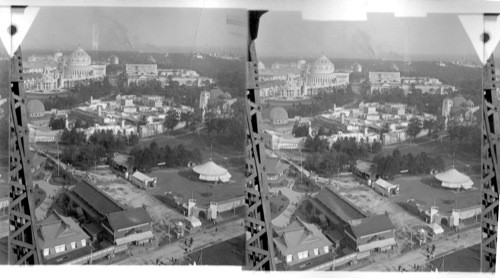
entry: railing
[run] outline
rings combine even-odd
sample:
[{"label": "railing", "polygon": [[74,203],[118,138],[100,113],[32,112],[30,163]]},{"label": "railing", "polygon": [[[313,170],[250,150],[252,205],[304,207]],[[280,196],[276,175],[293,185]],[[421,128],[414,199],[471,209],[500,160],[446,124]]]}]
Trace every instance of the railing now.
[{"label": "railing", "polygon": [[358,253],[356,252],[351,254],[350,254],[336,259],[309,269],[307,270],[310,271],[315,271],[324,270],[329,267],[335,266],[339,266],[349,262],[350,261],[354,259],[356,259]]},{"label": "railing", "polygon": [[93,252],[90,254],[85,255],[81,257],[64,263],[66,265],[70,265],[83,264],[90,261],[99,259],[105,256],[114,252],[115,246],[112,246],[105,249],[100,250],[96,252]]}]

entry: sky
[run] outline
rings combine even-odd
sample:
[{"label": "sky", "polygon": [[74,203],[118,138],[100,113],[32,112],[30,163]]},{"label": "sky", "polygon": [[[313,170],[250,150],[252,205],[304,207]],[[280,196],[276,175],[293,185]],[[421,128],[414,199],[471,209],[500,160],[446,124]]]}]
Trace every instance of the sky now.
[{"label": "sky", "polygon": [[256,43],[257,52],[261,57],[284,56],[317,57],[323,52],[327,57],[352,58],[399,57],[403,58],[408,57],[425,56],[437,58],[455,56],[476,56],[474,49],[456,14],[430,14],[426,17],[418,18],[397,18],[392,14],[368,14],[368,21],[319,21],[303,20],[301,14],[297,12],[276,12],[271,11],[263,15],[260,22],[258,39]]},{"label": "sky", "polygon": [[162,52],[174,48],[196,48],[200,49],[207,47],[219,49],[238,48],[245,51],[247,34],[246,20],[246,12],[242,10],[214,9],[147,8],[73,7],[42,7],[22,44],[23,47],[31,49],[36,48],[67,50],[73,49],[79,45],[85,49],[110,50],[155,50]]}]

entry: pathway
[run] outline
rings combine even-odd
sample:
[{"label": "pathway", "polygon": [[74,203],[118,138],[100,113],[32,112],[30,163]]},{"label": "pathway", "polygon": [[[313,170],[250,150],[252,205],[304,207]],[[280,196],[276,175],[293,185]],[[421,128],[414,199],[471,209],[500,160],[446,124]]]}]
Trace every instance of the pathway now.
[{"label": "pathway", "polygon": [[50,172],[45,178],[44,180],[34,181],[33,184],[38,184],[40,188],[44,190],[46,193],[46,197],[43,203],[37,208],[36,208],[35,212],[37,220],[42,220],[46,218],[46,215],[48,210],[54,201],[54,199],[58,192],[59,192],[61,188],[62,187],[53,185],[48,182],[50,179],[52,174]]},{"label": "pathway", "polygon": [[[409,269],[413,269],[413,264],[424,265],[427,263],[427,253],[424,247],[414,250],[402,255],[388,261],[378,262],[355,270],[360,271],[392,271],[397,270],[400,265],[404,268]],[[441,254],[447,253],[456,250],[457,247],[467,248],[481,242],[481,237],[480,228],[474,228],[461,233],[460,234],[460,238],[458,241],[456,236],[454,236],[440,240],[441,241],[431,242],[431,244],[435,244],[436,248],[435,254],[437,258]]]},{"label": "pathway", "polygon": [[289,187],[271,187],[269,192],[277,194],[280,190],[289,200],[289,204],[285,210],[282,213],[272,220],[272,225],[279,227],[284,227],[288,226],[291,217],[297,208],[299,204],[305,193],[298,192]]},{"label": "pathway", "polygon": [[[117,263],[121,265],[134,265],[155,264],[157,259],[166,263],[170,262],[172,258],[182,259],[186,254],[184,247],[184,240],[181,240],[165,246],[158,250],[152,251],[146,250],[138,254],[132,254],[133,256]],[[215,233],[214,228],[193,234],[194,235],[188,235],[187,238],[192,237],[193,241],[192,249],[203,247],[227,240],[242,235],[244,231],[243,220],[239,220],[218,226],[217,227],[217,233]]]}]

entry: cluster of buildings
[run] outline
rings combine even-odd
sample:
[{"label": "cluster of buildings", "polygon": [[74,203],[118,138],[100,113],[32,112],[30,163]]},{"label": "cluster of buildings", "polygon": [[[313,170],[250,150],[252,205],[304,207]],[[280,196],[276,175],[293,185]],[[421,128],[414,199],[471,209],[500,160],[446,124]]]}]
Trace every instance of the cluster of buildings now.
[{"label": "cluster of buildings", "polygon": [[[341,71],[335,70],[335,66],[323,53],[317,60],[309,64],[304,60],[300,60],[295,63],[284,64],[274,63],[269,70],[262,62],[259,62],[260,95],[262,99],[299,99],[308,98],[318,93],[319,89],[346,86],[349,82],[349,74],[352,70]],[[361,66],[357,64],[352,68],[356,71],[361,71]]]},{"label": "cluster of buildings", "polygon": [[444,84],[436,78],[424,77],[401,77],[398,71],[392,72],[368,72],[368,79],[370,86],[370,93],[378,92],[381,93],[385,93],[395,88],[402,89],[405,94],[411,93],[413,89],[419,89],[422,93],[435,94],[450,94],[456,91],[455,86],[448,85]]},{"label": "cluster of buildings", "polygon": [[61,52],[57,52],[52,55],[40,56],[33,55],[28,57],[27,61],[23,61],[23,70],[26,76],[24,83],[27,91],[45,93],[63,91],[79,84],[86,84],[94,80],[103,80],[106,75],[106,64],[102,63],[92,63],[91,57],[79,46],[75,51],[68,55],[65,55]]},{"label": "cluster of buildings", "polygon": [[157,64],[125,64],[125,71],[128,87],[132,84],[139,85],[147,83],[149,81],[159,81],[162,86],[168,86],[170,81],[176,82],[180,85],[203,87],[214,83],[213,79],[211,78],[200,76],[196,71],[187,69],[158,69]]},{"label": "cluster of buildings", "polygon": [[276,235],[273,240],[276,247],[278,259],[290,267],[310,259],[330,253],[335,252],[338,265],[370,256],[374,252],[379,252],[392,249],[396,246],[395,227],[387,215],[368,215],[339,194],[328,188],[323,188],[315,198],[309,199],[315,210],[320,212],[320,225],[323,229],[316,225],[307,223],[298,218],[284,229],[276,231]]},{"label": "cluster of buildings", "polygon": [[[259,64],[260,95],[263,100],[274,99],[295,100],[308,98],[318,93],[320,89],[325,89],[335,87],[346,87],[349,83],[349,77],[351,73],[362,73],[362,67],[359,63],[355,63],[349,68],[340,70],[336,70],[334,64],[324,55],[322,55],[310,65],[303,59],[290,63],[273,63],[269,69],[260,61]],[[401,77],[400,72],[396,71],[386,72],[370,71],[367,75],[367,80],[370,87],[370,93],[378,92],[383,93],[395,88],[402,89],[404,93],[411,93],[413,89],[420,89],[422,93],[437,94],[449,94],[457,90],[454,86],[444,84],[436,78],[422,77]]]},{"label": "cluster of buildings", "polygon": [[[79,119],[86,123],[91,123],[90,128],[78,130],[85,132],[87,138],[97,131],[106,131],[111,130],[115,135],[119,133],[123,135],[128,135],[135,134],[142,138],[158,135],[164,132],[164,128],[163,123],[168,111],[172,109],[177,111],[180,114],[184,112],[194,112],[194,108],[182,105],[178,106],[174,106],[171,99],[167,99],[161,96],[155,95],[146,95],[139,97],[132,95],[118,95],[115,100],[106,101],[98,99],[92,99],[84,105],[70,110],[61,110],[53,109],[47,112],[42,102],[37,99],[30,100],[27,105],[31,142],[57,142],[63,130],[50,130],[49,123],[51,118],[57,119],[64,118],[66,128],[71,127],[68,118],[75,119]],[[182,128],[186,123],[182,122],[176,128]],[[143,125],[139,125],[139,121],[143,121]]]},{"label": "cluster of buildings", "polygon": [[[324,138],[328,140],[331,145],[339,139],[350,138],[355,138],[357,142],[363,141],[367,143],[379,142],[383,145],[387,145],[406,141],[406,129],[411,118],[418,117],[423,121],[437,118],[433,115],[428,114],[416,115],[404,104],[398,103],[387,103],[381,104],[377,102],[369,103],[361,102],[357,108],[353,108],[335,107],[327,113],[315,117],[319,124],[331,130],[337,130],[337,133]],[[423,130],[417,137],[425,136],[429,131]]]},{"label": "cluster of buildings", "polygon": [[69,207],[73,208],[68,217],[54,212],[38,224],[38,230],[36,231],[37,243],[42,251],[45,264],[83,264],[107,256],[111,257],[116,253],[127,250],[130,244],[146,244],[154,239],[152,227],[153,221],[144,207],[126,209],[93,184],[84,180],[79,182],[76,186],[67,192],[69,200]]}]

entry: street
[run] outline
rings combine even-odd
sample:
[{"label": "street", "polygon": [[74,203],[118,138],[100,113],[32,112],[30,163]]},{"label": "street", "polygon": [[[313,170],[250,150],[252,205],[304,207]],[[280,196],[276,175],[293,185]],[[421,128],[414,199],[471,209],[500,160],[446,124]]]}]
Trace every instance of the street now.
[{"label": "street", "polygon": [[[170,263],[172,258],[182,259],[186,254],[184,247],[184,240],[182,239],[171,244],[167,244],[158,250],[153,251],[145,250],[137,254],[133,254],[133,256],[117,263],[120,265],[142,265],[149,264],[147,265],[155,264],[157,259],[165,263]],[[200,247],[204,247],[239,236],[243,233],[244,229],[243,224],[243,220],[239,220],[237,221],[231,222],[217,227],[217,233],[215,233],[215,228],[200,231],[193,235],[189,235],[185,238],[193,237],[193,244],[190,249],[194,250]]]},{"label": "street", "polygon": [[[408,269],[413,269],[413,265],[425,265],[427,262],[427,253],[425,247],[421,247],[419,248],[415,249],[403,255],[395,257],[387,261],[383,260],[361,268],[355,269],[358,271],[397,271],[399,266]],[[475,228],[459,233],[460,239],[457,240],[457,235],[430,243],[436,245],[435,257],[438,257],[442,254],[446,254],[458,248],[466,248],[481,242],[480,227]]]}]

